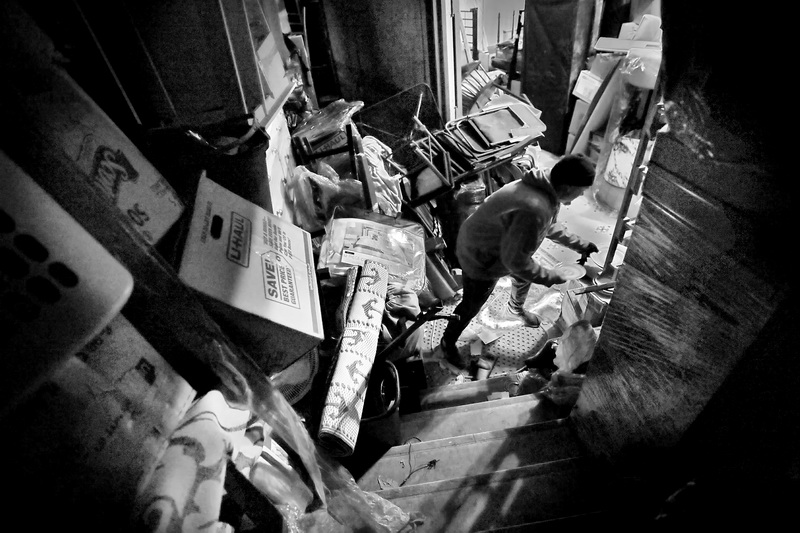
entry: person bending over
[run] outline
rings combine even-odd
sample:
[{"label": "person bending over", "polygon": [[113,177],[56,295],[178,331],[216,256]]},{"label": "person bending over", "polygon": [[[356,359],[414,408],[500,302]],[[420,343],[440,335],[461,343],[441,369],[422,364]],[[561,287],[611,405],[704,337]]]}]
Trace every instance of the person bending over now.
[{"label": "person bending over", "polygon": [[459,229],[455,252],[462,271],[463,297],[453,312],[459,319],[450,321],[444,333],[439,347],[448,362],[459,369],[466,369],[470,361],[469,356],[461,356],[456,347],[456,341],[469,323],[478,313],[491,294],[498,280],[509,274],[512,278],[511,296],[504,314],[531,327],[539,327],[539,319],[522,308],[532,283],[550,286],[567,281],[559,273],[539,265],[532,257],[546,237],[586,256],[599,250],[597,246],[555,226],[561,205],[568,205],[592,185],[595,175],[595,166],[587,157],[577,154],[563,157],[550,169],[533,169],[526,172],[521,179],[511,182],[489,196],[464,222]]}]

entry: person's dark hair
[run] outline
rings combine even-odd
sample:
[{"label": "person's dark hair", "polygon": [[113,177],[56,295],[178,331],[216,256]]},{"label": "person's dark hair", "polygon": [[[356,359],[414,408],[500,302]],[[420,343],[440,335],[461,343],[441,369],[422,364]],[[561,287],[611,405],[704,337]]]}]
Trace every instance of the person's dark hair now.
[{"label": "person's dark hair", "polygon": [[592,185],[595,177],[595,165],[589,158],[582,154],[570,154],[560,159],[553,167],[551,171],[550,178],[551,183],[555,189],[558,189],[567,186],[587,187]]}]

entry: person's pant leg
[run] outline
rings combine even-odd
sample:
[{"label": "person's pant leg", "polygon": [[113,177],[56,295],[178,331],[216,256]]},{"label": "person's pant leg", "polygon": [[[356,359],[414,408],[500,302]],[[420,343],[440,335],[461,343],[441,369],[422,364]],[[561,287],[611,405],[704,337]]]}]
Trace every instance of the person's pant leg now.
[{"label": "person's pant leg", "polygon": [[508,304],[511,309],[521,313],[523,309],[523,305],[527,297],[531,287],[531,282],[518,277],[512,274],[511,274],[512,282],[509,301]]},{"label": "person's pant leg", "polygon": [[448,346],[455,346],[456,342],[458,338],[469,323],[479,312],[492,293],[497,281],[498,280],[477,280],[464,276],[463,279],[463,296],[461,301],[452,312],[460,317],[458,320],[450,320],[441,340],[443,340]]}]

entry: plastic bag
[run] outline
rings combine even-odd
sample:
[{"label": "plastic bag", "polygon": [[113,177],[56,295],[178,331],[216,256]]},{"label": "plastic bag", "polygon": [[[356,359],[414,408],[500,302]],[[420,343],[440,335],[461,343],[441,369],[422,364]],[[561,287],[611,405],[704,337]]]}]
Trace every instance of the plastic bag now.
[{"label": "plastic bag", "polygon": [[303,165],[299,165],[294,170],[287,183],[286,189],[293,205],[294,223],[307,231],[314,232],[323,229],[326,223],[332,215],[336,206],[345,205],[363,205],[363,187],[359,181],[352,179],[340,179],[334,170],[328,165],[319,165],[315,168],[326,175],[313,172]]},{"label": "plastic bag", "polygon": [[317,456],[326,489],[327,506],[310,513],[298,514],[294,517],[284,513],[284,533],[352,533],[366,531],[373,533],[405,533],[413,530],[424,522],[424,517],[415,513],[409,514],[393,503],[373,493],[367,492],[359,488],[355,481],[346,469],[320,452]]},{"label": "plastic bag", "polygon": [[387,289],[386,312],[392,316],[400,318],[415,319],[421,311],[418,297],[416,293],[398,282],[390,282]]},{"label": "plastic bag", "polygon": [[518,385],[514,395],[519,396],[539,392],[549,384],[548,380],[539,369],[532,369],[520,373]]},{"label": "plastic bag", "polygon": [[[364,106],[362,101],[348,102],[341,99],[328,105],[321,111],[297,126],[292,135],[295,138],[301,138],[307,140],[314,153],[325,152],[338,149],[347,145],[348,141],[346,126],[351,124],[353,136],[359,139],[359,133],[350,118]],[[348,151],[326,156],[319,160],[328,164],[337,172],[339,176],[355,179],[353,174],[351,157]]]},{"label": "plastic bag", "polygon": [[293,136],[306,138],[312,146],[343,130],[350,121],[353,115],[363,108],[364,103],[361,101],[347,102],[343,99],[339,99],[329,104],[318,113],[313,115],[299,125],[293,134]]},{"label": "plastic bag", "polygon": [[391,176],[386,168],[385,159],[391,157],[391,149],[376,138],[367,135],[363,140],[363,147],[367,171],[375,186],[379,209],[381,213],[390,216],[398,215],[402,208],[402,196],[400,184],[401,177],[397,175]]},{"label": "plastic bag", "polygon": [[597,334],[591,324],[586,320],[581,320],[569,326],[559,340],[556,349],[556,355],[553,361],[560,371],[569,373],[581,370],[584,364],[588,362],[592,357],[597,340]]},{"label": "plastic bag", "polygon": [[337,207],[326,228],[326,235],[321,246],[318,268],[328,268],[331,276],[344,276],[349,267],[363,265],[366,260],[373,260],[385,264],[388,270],[390,282],[397,282],[407,288],[416,292],[424,287],[425,279],[425,236],[423,227],[416,222],[388,217],[367,210],[342,208]]},{"label": "plastic bag", "polygon": [[579,394],[585,377],[583,374],[577,374],[561,370],[557,370],[551,375],[550,382],[538,392],[560,407],[570,407],[576,403]]}]

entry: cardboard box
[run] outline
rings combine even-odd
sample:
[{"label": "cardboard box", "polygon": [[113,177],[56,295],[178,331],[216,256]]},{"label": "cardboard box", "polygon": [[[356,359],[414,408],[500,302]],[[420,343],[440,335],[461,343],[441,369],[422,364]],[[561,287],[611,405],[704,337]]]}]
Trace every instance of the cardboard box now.
[{"label": "cardboard box", "polygon": [[313,348],[324,338],[316,274],[310,234],[304,230],[243,199],[203,176],[199,182],[194,211],[179,271],[181,280],[200,294],[209,311],[232,340],[247,351],[268,374],[282,370]]},{"label": "cardboard box", "polygon": [[[126,135],[97,104],[57,63],[57,55],[51,42],[22,12],[2,12],[1,20],[8,23],[9,29],[0,40],[0,57],[6,66],[7,81],[2,90],[3,105],[0,115],[8,129],[18,128],[43,140],[55,150],[62,152],[80,168],[89,184],[116,206],[148,243],[156,243],[180,217],[184,207],[172,187]],[[32,159],[37,157],[32,148],[27,148]]]},{"label": "cardboard box", "polygon": [[86,511],[87,507],[99,515],[128,511],[155,468],[172,435],[195,398],[196,392],[141,335],[122,315],[118,315],[96,337],[57,369],[5,423],[14,428],[15,463],[11,466],[12,476],[38,483],[37,492],[40,498],[57,497],[56,506],[67,507],[74,506],[74,512]]},{"label": "cardboard box", "polygon": [[40,127],[50,129],[55,145],[66,153],[84,171],[87,180],[126,216],[148,243],[155,243],[165,234],[181,215],[184,207],[172,188],[159,172],[130,140],[92,99],[66,74],[57,73],[53,78],[52,93],[40,95],[36,102]]}]

